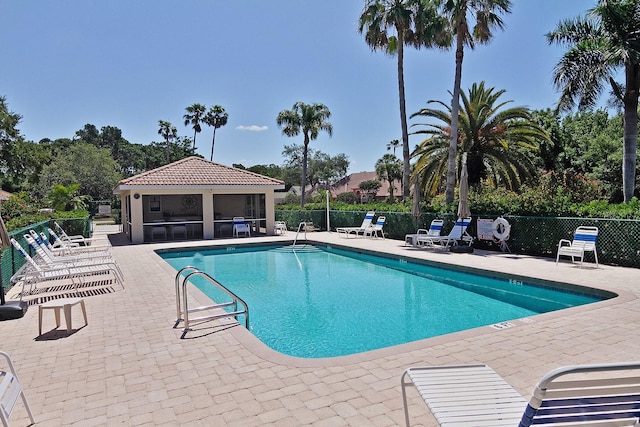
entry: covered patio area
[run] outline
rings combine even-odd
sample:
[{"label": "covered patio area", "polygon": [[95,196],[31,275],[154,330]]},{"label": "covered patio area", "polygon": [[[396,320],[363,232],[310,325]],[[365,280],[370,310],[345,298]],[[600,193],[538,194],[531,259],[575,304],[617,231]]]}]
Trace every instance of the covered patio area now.
[{"label": "covered patio area", "polygon": [[275,218],[274,205],[274,190],[284,188],[284,182],[269,177],[211,162],[194,156],[164,166],[120,181],[113,193],[120,195],[122,204],[123,230],[132,243],[221,238],[233,236],[234,217],[249,225],[252,234],[272,235]]}]

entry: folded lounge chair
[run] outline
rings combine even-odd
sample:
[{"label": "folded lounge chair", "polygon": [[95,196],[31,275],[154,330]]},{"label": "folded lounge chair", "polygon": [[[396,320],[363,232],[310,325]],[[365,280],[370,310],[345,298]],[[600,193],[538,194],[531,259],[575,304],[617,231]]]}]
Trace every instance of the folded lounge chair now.
[{"label": "folded lounge chair", "polygon": [[447,248],[457,241],[461,240],[467,242],[470,246],[474,239],[466,231],[472,219],[471,217],[463,218],[459,218],[447,236],[428,236],[418,235],[416,238],[416,242],[417,246],[427,247],[431,247],[435,244],[439,244]]},{"label": "folded lounge chair", "polygon": [[374,211],[367,212],[363,221],[360,227],[339,227],[335,230],[340,234],[345,234],[348,238],[350,234],[354,234],[356,238],[360,234],[364,234],[366,230],[370,227],[374,217],[375,213]]},{"label": "folded lounge chair", "polygon": [[405,237],[405,247],[407,243],[413,246],[417,246],[417,239],[419,236],[426,237],[434,237],[439,238],[442,230],[444,221],[440,219],[434,219],[431,223],[429,229],[418,229],[415,234],[407,234]]},{"label": "folded lounge chair", "polygon": [[591,426],[595,427],[638,426],[640,414],[640,362],[570,366],[557,369],[545,375],[537,384],[528,403],[492,369],[485,365],[472,365],[413,367],[406,370],[401,377],[402,393],[406,425],[410,426],[406,392],[406,386],[412,383],[441,426],[512,426],[525,427],[541,424],[552,426]]},{"label": "folded lounge chair", "polygon": [[580,260],[580,267],[582,267],[585,252],[593,252],[595,257],[596,269],[598,266],[598,260],[596,248],[596,244],[598,233],[598,228],[590,226],[579,226],[576,230],[572,241],[562,239],[559,241],[556,261],[556,266],[561,255],[566,256],[570,256],[574,263],[577,256]]}]

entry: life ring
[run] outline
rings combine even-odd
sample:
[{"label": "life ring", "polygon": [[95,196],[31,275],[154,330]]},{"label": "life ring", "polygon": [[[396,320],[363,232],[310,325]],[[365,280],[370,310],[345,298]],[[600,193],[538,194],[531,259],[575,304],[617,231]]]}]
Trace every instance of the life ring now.
[{"label": "life ring", "polygon": [[498,217],[493,223],[492,228],[493,235],[500,241],[505,241],[509,239],[510,233],[510,229],[511,227],[507,220],[502,217]]}]

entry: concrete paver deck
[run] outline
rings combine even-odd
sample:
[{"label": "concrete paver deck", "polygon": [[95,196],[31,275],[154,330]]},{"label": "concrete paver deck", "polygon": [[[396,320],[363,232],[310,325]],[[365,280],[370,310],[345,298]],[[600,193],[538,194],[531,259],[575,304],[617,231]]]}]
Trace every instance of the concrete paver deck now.
[{"label": "concrete paver deck", "polygon": [[[523,276],[596,287],[618,293],[619,297],[594,304],[512,321],[513,327],[498,330],[489,326],[356,355],[327,359],[299,359],[271,351],[242,327],[206,326],[181,337],[182,329],[174,329],[175,313],[174,270],[152,251],[162,247],[217,245],[242,242],[291,240],[292,232],[281,236],[255,237],[243,239],[114,246],[112,252],[125,274],[124,290],[85,298],[89,325],[70,334],[49,332],[38,338],[37,311],[33,306],[22,319],[0,322],[0,349],[11,355],[39,426],[151,425],[238,426],[404,426],[399,377],[408,366],[482,362],[491,366],[527,399],[537,380],[548,371],[561,365],[635,360],[640,359],[640,303],[640,276],[638,270],[608,266],[579,269],[566,261],[555,267],[554,260],[499,253],[454,254],[438,250],[415,249],[395,240],[338,237],[336,233],[308,233],[307,238],[315,241],[476,268],[512,275],[516,281]],[[409,390],[412,425],[433,426],[437,424],[414,390]],[[11,418],[15,425],[30,424],[20,402]],[[81,312],[73,312],[73,324],[81,324]],[[201,301],[203,295],[195,293],[190,296]]]}]

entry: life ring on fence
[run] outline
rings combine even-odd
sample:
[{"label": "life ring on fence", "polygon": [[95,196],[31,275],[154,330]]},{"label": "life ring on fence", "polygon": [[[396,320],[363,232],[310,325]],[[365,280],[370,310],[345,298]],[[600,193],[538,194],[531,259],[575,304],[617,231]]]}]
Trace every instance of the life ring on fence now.
[{"label": "life ring on fence", "polygon": [[492,231],[495,238],[502,242],[508,240],[510,235],[510,229],[511,227],[508,221],[502,217],[499,217],[493,222],[492,227]]}]

